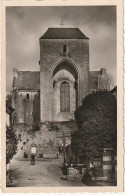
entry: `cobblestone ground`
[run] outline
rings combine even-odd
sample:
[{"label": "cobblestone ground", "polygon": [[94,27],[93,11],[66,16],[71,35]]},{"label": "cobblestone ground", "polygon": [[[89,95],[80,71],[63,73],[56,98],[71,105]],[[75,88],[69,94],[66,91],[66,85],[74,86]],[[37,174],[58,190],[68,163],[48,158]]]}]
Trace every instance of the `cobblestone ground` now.
[{"label": "cobblestone ground", "polygon": [[62,175],[61,166],[61,162],[58,160],[52,160],[40,161],[36,161],[36,164],[34,165],[30,165],[30,161],[21,161],[14,159],[13,159],[10,164],[10,168],[11,172],[10,173],[11,177],[13,177],[14,186],[17,187],[50,187],[75,186],[83,186],[85,185],[80,182],[76,183],[77,182],[72,182],[67,180],[63,180],[60,178]]}]

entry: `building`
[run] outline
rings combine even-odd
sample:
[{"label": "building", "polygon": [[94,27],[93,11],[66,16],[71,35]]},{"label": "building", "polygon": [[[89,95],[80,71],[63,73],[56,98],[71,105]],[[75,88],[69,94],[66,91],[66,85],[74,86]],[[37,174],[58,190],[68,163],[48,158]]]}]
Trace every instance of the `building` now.
[{"label": "building", "polygon": [[115,97],[117,101],[117,86],[115,86],[111,91],[111,92]]},{"label": "building", "polygon": [[87,94],[95,92],[99,90],[109,90],[109,86],[108,77],[106,73],[106,69],[103,68],[99,71],[90,71],[89,64],[89,38],[84,35],[78,28],[49,28],[45,33],[39,40],[40,44],[40,59],[39,63],[40,67],[40,72],[24,71],[19,71],[16,69],[13,70],[13,84],[12,101],[12,105],[16,110],[13,119],[14,123],[27,123],[25,124],[51,121],[68,121],[74,119],[74,112],[82,103],[82,101]]},{"label": "building", "polygon": [[13,116],[12,115],[14,111],[14,110],[11,106],[6,103],[6,125],[9,126],[11,125],[13,121],[11,120],[13,120]]},{"label": "building", "polygon": [[71,141],[71,133],[77,130],[77,126],[74,120],[74,111],[81,105],[84,98],[89,94],[101,90],[109,90],[109,80],[105,69],[103,68],[99,71],[90,71],[89,64],[89,38],[84,35],[78,28],[49,28],[39,40],[40,44],[40,62],[39,60],[40,71],[35,72],[31,71],[20,71],[16,69],[13,70],[13,75],[12,106],[15,110],[13,117],[14,128],[20,141],[18,145],[18,150],[17,157],[22,158],[30,158],[30,150],[33,140],[37,145],[37,151],[36,158],[56,158],[59,151],[59,158],[63,157],[63,150]]}]

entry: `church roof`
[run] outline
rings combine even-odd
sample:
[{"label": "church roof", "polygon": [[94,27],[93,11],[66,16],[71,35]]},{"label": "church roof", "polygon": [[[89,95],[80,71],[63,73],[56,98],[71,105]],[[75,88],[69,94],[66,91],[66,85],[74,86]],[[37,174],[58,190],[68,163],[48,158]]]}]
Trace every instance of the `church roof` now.
[{"label": "church roof", "polygon": [[84,35],[80,30],[79,28],[48,28],[48,29],[40,39],[90,39]]},{"label": "church roof", "polygon": [[18,76],[13,78],[13,87],[15,87],[15,89],[24,90],[39,90],[40,88],[40,72],[24,71],[18,71]]}]

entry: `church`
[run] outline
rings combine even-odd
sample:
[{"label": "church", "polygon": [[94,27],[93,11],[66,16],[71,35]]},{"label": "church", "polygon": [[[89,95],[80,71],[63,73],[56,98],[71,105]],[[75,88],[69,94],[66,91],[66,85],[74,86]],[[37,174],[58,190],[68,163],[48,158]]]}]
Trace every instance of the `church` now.
[{"label": "church", "polygon": [[81,105],[83,100],[88,94],[93,93],[100,90],[109,90],[109,82],[105,67],[97,71],[90,71],[89,52],[89,38],[78,28],[48,28],[48,30],[41,36],[39,40],[40,48],[40,58],[39,63],[40,71],[20,71],[16,69],[13,70],[12,99],[12,106],[15,110],[13,117],[13,123],[31,124],[33,123],[70,121],[74,119],[74,111]]}]

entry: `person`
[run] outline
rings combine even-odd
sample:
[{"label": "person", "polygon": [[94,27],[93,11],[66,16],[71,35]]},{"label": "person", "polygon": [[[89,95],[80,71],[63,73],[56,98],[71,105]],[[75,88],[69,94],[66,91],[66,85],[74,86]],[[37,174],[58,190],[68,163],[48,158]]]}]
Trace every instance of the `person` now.
[{"label": "person", "polygon": [[35,155],[33,154],[31,154],[31,165],[35,165]]},{"label": "person", "polygon": [[91,185],[92,179],[90,172],[89,168],[88,170],[87,168],[83,176],[82,181],[83,183],[87,185]]},{"label": "person", "polygon": [[37,147],[34,141],[31,145],[31,161],[30,165],[35,165],[35,161],[36,149]]}]

